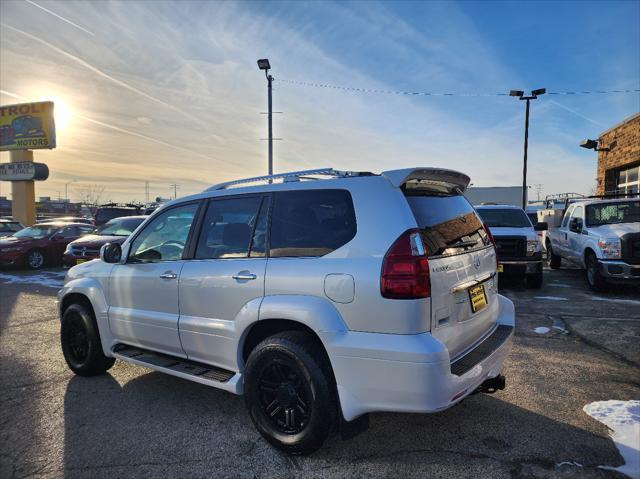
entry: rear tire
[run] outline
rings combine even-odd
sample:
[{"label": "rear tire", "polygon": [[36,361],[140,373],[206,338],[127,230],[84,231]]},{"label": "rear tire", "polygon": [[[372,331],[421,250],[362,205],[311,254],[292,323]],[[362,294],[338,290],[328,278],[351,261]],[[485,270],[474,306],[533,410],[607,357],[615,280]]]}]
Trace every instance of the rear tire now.
[{"label": "rear tire", "polygon": [[64,311],[61,323],[61,344],[64,357],[70,369],[76,374],[82,376],[91,376],[103,374],[114,365],[115,358],[104,356],[98,329],[93,313],[86,306],[79,304],[73,304]]},{"label": "rear tire", "polygon": [[561,266],[561,262],[562,260],[560,256],[554,254],[552,249],[551,242],[547,242],[547,251],[549,259],[549,264],[551,269],[559,269]]},{"label": "rear tire", "polygon": [[45,264],[45,258],[44,254],[41,250],[37,249],[33,249],[27,253],[25,260],[25,264],[29,269],[36,270],[41,269]]},{"label": "rear tire", "polygon": [[257,345],[251,353],[246,364],[244,379],[244,389],[245,403],[253,423],[263,437],[272,445],[290,454],[299,455],[309,454],[320,448],[337,424],[338,410],[333,376],[324,351],[314,338],[307,333],[299,331],[287,331],[267,338]]},{"label": "rear tire", "polygon": [[591,253],[587,253],[585,260],[586,270],[585,268],[586,278],[587,282],[591,290],[596,291],[602,291],[606,288],[606,283],[600,272],[599,265],[595,254]]},{"label": "rear tire", "polygon": [[542,287],[543,281],[543,274],[544,273],[540,272],[539,273],[535,273],[526,275],[526,284],[527,288],[534,289],[539,289]]}]

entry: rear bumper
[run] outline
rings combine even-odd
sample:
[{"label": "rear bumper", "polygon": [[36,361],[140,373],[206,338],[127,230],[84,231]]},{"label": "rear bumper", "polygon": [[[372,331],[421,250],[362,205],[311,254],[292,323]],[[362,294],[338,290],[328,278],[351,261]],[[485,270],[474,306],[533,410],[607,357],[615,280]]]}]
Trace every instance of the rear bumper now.
[{"label": "rear bumper", "polygon": [[607,260],[598,260],[601,274],[608,280],[613,281],[640,281],[640,265],[633,265],[623,261]]},{"label": "rear bumper", "polygon": [[[325,333],[322,338],[328,350],[336,379],[340,401],[345,419],[350,420],[368,412],[385,411],[428,413],[447,409],[471,393],[485,380],[499,375],[504,361],[511,349],[515,319],[514,304],[503,296],[499,296],[499,309],[495,327],[461,358],[456,358],[453,366],[446,347],[429,333],[414,335],[402,335],[350,332],[342,333]],[[489,347],[488,343],[499,328],[504,334],[495,347]],[[460,361],[467,359],[467,364],[460,369]]]}]

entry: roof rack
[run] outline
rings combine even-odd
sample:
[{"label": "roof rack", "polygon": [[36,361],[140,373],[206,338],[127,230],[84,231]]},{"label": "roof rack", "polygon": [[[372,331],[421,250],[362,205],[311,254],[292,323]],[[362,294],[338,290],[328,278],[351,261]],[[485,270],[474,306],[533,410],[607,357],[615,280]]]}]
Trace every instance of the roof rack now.
[{"label": "roof rack", "polygon": [[214,191],[227,189],[233,186],[250,183],[270,181],[281,179],[285,182],[295,182],[303,179],[308,180],[314,180],[318,178],[310,178],[316,176],[327,176],[337,178],[364,176],[370,176],[374,173],[364,172],[343,171],[330,168],[323,168],[321,169],[315,169],[298,171],[275,174],[230,181],[210,186],[204,191]]}]

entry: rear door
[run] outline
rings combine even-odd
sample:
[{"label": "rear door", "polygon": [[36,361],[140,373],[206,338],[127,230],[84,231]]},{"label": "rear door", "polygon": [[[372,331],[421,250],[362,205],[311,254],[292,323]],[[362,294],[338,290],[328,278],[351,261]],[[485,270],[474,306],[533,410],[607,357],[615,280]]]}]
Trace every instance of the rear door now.
[{"label": "rear door", "polygon": [[241,195],[210,200],[203,221],[193,259],[187,262],[182,269],[179,288],[180,304],[179,330],[182,347],[190,359],[208,363],[234,370],[236,366],[237,327],[235,319],[244,307],[253,300],[260,300],[264,294],[266,259],[266,237],[269,206],[269,196],[257,195]]},{"label": "rear door", "polygon": [[452,358],[457,356],[473,345],[493,328],[498,314],[498,306],[495,250],[477,213],[462,194],[455,192],[431,191],[423,188],[417,191],[406,188],[405,194],[419,226],[422,230],[424,240],[428,250],[431,282],[431,329],[433,336],[446,345]]}]

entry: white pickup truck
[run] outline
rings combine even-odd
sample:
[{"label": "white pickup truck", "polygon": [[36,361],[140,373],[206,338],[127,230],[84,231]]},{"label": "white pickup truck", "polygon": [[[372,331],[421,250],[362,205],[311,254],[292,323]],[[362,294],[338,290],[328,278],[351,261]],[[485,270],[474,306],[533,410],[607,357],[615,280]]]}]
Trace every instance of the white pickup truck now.
[{"label": "white pickup truck", "polygon": [[575,202],[569,206],[558,228],[549,229],[546,240],[546,245],[550,260],[550,267],[556,269],[560,267],[563,260],[567,260],[578,265],[586,270],[586,279],[591,289],[600,291],[607,283],[622,282],[640,283],[640,199],[614,199],[612,200],[588,200]]}]

